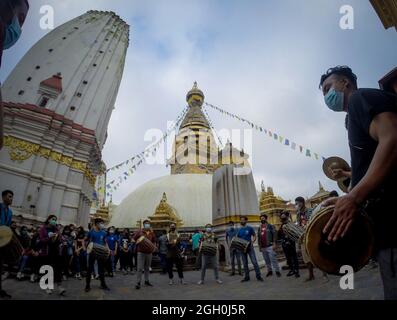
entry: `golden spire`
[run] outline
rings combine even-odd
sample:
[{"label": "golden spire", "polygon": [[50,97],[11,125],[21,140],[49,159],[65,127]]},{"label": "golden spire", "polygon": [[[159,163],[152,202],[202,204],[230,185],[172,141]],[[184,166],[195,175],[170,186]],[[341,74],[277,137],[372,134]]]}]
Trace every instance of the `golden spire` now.
[{"label": "golden spire", "polygon": [[202,106],[203,102],[205,97],[203,93],[198,87],[197,82],[195,81],[191,90],[187,93],[186,100],[191,108],[194,105]]}]

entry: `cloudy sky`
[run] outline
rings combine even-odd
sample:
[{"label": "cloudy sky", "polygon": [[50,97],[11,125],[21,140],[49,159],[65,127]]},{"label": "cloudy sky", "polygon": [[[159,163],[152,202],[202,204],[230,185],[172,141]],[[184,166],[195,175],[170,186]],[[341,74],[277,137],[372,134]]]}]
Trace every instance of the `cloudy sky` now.
[{"label": "cloudy sky", "polygon": [[[325,107],[318,85],[320,75],[331,66],[346,64],[359,76],[359,87],[376,87],[379,78],[396,66],[397,36],[395,29],[385,30],[368,0],[249,0],[136,0],[132,1],[118,0],[34,0],[21,39],[13,49],[4,53],[0,81],[4,81],[12,69],[33,44],[48,32],[40,29],[38,22],[41,16],[39,10],[42,5],[51,4],[55,10],[55,27],[91,9],[116,11],[131,27],[130,41],[123,79],[108,130],[108,139],[103,152],[104,160],[109,167],[143,150],[149,144],[144,139],[145,132],[152,128],[166,129],[168,121],[174,120],[184,107],[186,93],[196,80],[205,94],[206,101],[254,122],[327,157],[337,155],[350,160],[343,114],[333,113]],[[318,180],[329,190],[337,188],[336,183],[327,179],[321,169],[322,162],[304,156],[254,130],[251,159],[255,181],[259,190],[261,180],[274,189],[275,193],[286,199],[292,199],[299,195],[310,196],[318,191]],[[128,194],[146,181],[170,173],[164,165],[144,165],[113,194],[113,201],[118,203]],[[217,129],[244,129],[248,126],[208,108],[211,119]],[[354,10],[354,30],[342,30],[339,26],[341,5],[351,5]],[[121,172],[111,174],[110,179],[118,176]]]}]

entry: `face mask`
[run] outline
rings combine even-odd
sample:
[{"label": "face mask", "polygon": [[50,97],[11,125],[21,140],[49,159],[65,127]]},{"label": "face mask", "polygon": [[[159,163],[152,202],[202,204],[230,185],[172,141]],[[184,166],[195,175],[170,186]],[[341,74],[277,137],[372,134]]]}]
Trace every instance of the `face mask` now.
[{"label": "face mask", "polygon": [[261,220],[262,225],[263,224],[266,224],[267,221],[265,220]]},{"label": "face mask", "polygon": [[100,225],[99,223],[99,228],[101,229],[105,229],[103,228],[105,227],[103,223],[101,223]]},{"label": "face mask", "polygon": [[147,229],[151,228],[150,227],[150,224],[144,224],[144,228]]},{"label": "face mask", "polygon": [[177,229],[173,228],[170,228],[170,231],[175,231]]},{"label": "face mask", "polygon": [[244,226],[246,225],[246,222],[241,222],[241,225]]},{"label": "face mask", "polygon": [[206,228],[207,233],[208,232],[211,232],[212,228]]},{"label": "face mask", "polygon": [[22,31],[19,22],[18,17],[15,15],[11,23],[6,27],[4,36],[4,40],[3,45],[4,49],[8,49],[14,45],[18,40],[20,36]]},{"label": "face mask", "polygon": [[344,111],[344,96],[343,92],[339,91],[337,91],[333,88],[332,87],[324,97],[324,100],[326,104],[331,110],[336,112],[340,112]]},{"label": "face mask", "polygon": [[55,226],[57,225],[57,221],[55,220],[50,220],[50,225]]}]

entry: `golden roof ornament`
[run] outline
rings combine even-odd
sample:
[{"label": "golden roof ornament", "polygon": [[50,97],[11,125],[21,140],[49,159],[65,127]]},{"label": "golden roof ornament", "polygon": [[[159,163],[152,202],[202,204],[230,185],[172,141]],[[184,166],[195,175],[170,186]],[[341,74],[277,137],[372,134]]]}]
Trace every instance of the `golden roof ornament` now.
[{"label": "golden roof ornament", "polygon": [[191,90],[187,93],[186,100],[188,102],[189,106],[197,105],[200,106],[202,105],[205,97],[203,93],[198,87],[196,80]]}]

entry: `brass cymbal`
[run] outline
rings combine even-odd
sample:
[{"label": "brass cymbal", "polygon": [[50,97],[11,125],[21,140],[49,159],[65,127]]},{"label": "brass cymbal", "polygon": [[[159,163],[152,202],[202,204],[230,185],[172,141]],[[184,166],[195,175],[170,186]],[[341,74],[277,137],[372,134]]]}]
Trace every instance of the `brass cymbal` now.
[{"label": "brass cymbal", "polygon": [[323,171],[328,178],[332,180],[337,181],[337,179],[333,178],[332,170],[339,169],[341,169],[345,171],[349,171],[351,170],[349,164],[343,159],[339,157],[330,157],[323,161]]},{"label": "brass cymbal", "polygon": [[350,179],[348,178],[344,178],[346,179],[341,179],[337,181],[338,186],[344,193],[348,193],[348,188],[350,183]]}]

